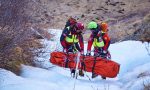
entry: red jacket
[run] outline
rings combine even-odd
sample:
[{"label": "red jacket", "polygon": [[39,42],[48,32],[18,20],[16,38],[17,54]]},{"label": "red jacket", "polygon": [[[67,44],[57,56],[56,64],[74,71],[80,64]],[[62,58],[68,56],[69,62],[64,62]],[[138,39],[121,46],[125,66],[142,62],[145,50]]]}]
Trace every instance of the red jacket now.
[{"label": "red jacket", "polygon": [[[97,38],[98,37],[102,36],[103,42],[104,40],[104,45],[103,50],[107,51],[108,48],[110,44],[110,36],[109,38],[108,33],[102,33],[104,34],[99,33],[101,34],[97,34]],[[91,47],[92,47],[95,35],[92,33],[90,36],[89,41],[88,39],[88,43],[87,50],[90,51],[91,51]]]},{"label": "red jacket", "polygon": [[72,36],[73,34],[76,35],[78,36],[76,37],[80,40],[79,41],[78,43],[75,43],[76,48],[81,52],[84,51],[84,46],[82,33],[77,33],[75,29],[74,31],[74,27],[73,29],[71,28],[67,29],[69,28],[65,28],[62,33],[62,34],[60,38],[61,46],[62,44],[63,48],[68,48],[68,46],[69,46],[74,43],[67,43],[65,39],[65,37],[69,36],[69,34],[70,32]]},{"label": "red jacket", "polygon": [[109,38],[108,33],[103,33],[102,38],[104,42],[104,45],[103,50],[107,51],[110,44],[110,36]]}]

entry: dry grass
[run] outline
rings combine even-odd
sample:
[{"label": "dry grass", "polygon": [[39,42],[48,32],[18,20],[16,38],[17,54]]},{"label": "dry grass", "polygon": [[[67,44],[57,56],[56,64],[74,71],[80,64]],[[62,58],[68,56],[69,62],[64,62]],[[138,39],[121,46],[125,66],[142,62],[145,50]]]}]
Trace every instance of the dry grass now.
[{"label": "dry grass", "polygon": [[32,29],[31,28],[32,24],[30,21],[31,18],[28,17],[31,17],[27,15],[25,9],[28,4],[28,0],[24,1],[17,0],[13,0],[13,3],[12,0],[1,0],[0,13],[0,37],[1,35],[0,42],[0,68],[4,68],[12,71],[16,73],[17,74],[19,74],[20,66],[21,64],[34,65],[35,65],[34,61],[34,57],[39,55],[40,49],[42,46],[37,39],[37,37],[35,37],[36,31]]},{"label": "dry grass", "polygon": [[149,84],[145,86],[144,85],[144,90],[150,90],[150,84]]},{"label": "dry grass", "polygon": [[140,39],[141,37],[141,41],[145,41],[150,42],[150,15],[149,13],[146,17],[145,15],[142,25],[143,33],[142,32]]},{"label": "dry grass", "polygon": [[149,72],[144,72],[140,73],[137,77],[137,78],[141,78],[147,76],[149,76],[150,74]]},{"label": "dry grass", "polygon": [[150,84],[144,86],[144,90],[150,90]]},{"label": "dry grass", "polygon": [[[150,84],[148,80],[144,80],[143,83],[143,88],[144,86],[143,90],[150,90]],[[143,72],[136,77],[138,78],[142,78],[150,76],[150,73],[148,72]]]}]

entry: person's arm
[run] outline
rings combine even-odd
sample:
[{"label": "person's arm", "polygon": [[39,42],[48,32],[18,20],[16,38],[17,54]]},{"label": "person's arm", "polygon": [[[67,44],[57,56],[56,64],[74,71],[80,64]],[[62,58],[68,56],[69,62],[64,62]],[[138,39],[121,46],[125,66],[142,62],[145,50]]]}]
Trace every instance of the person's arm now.
[{"label": "person's arm", "polygon": [[61,35],[60,40],[61,41],[63,41],[64,40],[66,36],[68,36],[70,32],[70,28],[68,27],[64,29]]},{"label": "person's arm", "polygon": [[89,39],[88,42],[87,51],[90,51],[91,53],[91,49],[93,42],[94,38],[93,34],[91,34]]},{"label": "person's arm", "polygon": [[69,19],[66,23],[65,28],[64,29],[69,26],[70,26],[70,24]]},{"label": "person's arm", "polygon": [[110,38],[106,32],[104,36],[103,35],[104,45],[103,50],[107,51],[110,45]]},{"label": "person's arm", "polygon": [[66,45],[67,47],[66,43],[65,38],[70,32],[69,33],[69,28],[65,28],[62,33],[60,38],[60,42],[63,48],[66,49]]},{"label": "person's arm", "polygon": [[75,43],[75,47],[80,53],[81,51],[81,49],[78,43]]},{"label": "person's arm", "polygon": [[79,39],[80,49],[81,51],[79,52],[83,52],[84,50],[84,46],[83,37],[81,33],[79,36]]}]

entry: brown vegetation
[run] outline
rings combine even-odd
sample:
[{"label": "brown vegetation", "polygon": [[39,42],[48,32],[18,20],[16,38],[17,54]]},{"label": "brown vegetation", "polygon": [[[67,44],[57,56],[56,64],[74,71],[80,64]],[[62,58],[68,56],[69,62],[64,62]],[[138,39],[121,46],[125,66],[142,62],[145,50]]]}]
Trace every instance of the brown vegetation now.
[{"label": "brown vegetation", "polygon": [[145,15],[142,25],[143,32],[140,37],[141,41],[145,41],[150,42],[150,14],[146,16]]},{"label": "brown vegetation", "polygon": [[142,90],[150,90],[150,84],[146,85],[144,85],[144,89]]},{"label": "brown vegetation", "polygon": [[42,46],[37,39],[37,38],[34,37],[35,31],[31,29],[31,24],[29,16],[25,13],[25,9],[28,3],[27,0],[6,0],[1,0],[0,3],[0,37],[1,35],[0,42],[0,68],[4,68],[13,71],[18,74],[19,72],[20,65],[23,64],[34,65],[33,59],[34,61],[34,56],[37,56],[39,51]]},{"label": "brown vegetation", "polygon": [[[100,18],[100,20],[108,22],[109,26],[109,34],[111,37],[113,43],[118,41],[131,40],[141,40],[146,34],[146,37],[143,38],[146,38],[150,34],[147,34],[147,36],[145,31],[145,34],[141,33],[143,28],[138,26],[141,26],[143,19],[146,15],[150,13],[150,4],[149,0],[103,0],[33,0],[36,2],[31,3],[34,7],[34,8],[30,7],[36,11],[35,9],[36,8],[40,9],[38,13],[33,11],[34,12],[28,14],[33,14],[32,16],[38,21],[40,22],[42,19],[42,23],[49,26],[51,28],[59,28],[63,29],[64,26],[66,21],[68,18],[68,16],[76,16],[78,20],[79,21],[84,23],[85,25],[86,26],[88,22],[95,19],[96,18]],[[136,27],[134,26],[136,22],[139,22],[140,20],[140,22]],[[142,37],[138,35],[136,34],[140,34],[144,35]],[[139,31],[139,33],[135,34],[136,31]],[[139,27],[140,28],[138,30],[137,27]]]}]

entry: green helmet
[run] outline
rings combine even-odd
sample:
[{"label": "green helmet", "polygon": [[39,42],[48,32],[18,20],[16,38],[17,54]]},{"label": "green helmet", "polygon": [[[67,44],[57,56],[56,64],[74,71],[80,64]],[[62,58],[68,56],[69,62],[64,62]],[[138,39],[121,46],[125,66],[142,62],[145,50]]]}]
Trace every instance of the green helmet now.
[{"label": "green helmet", "polygon": [[87,28],[90,29],[96,29],[97,27],[97,23],[93,21],[92,21],[89,23],[88,24]]}]

